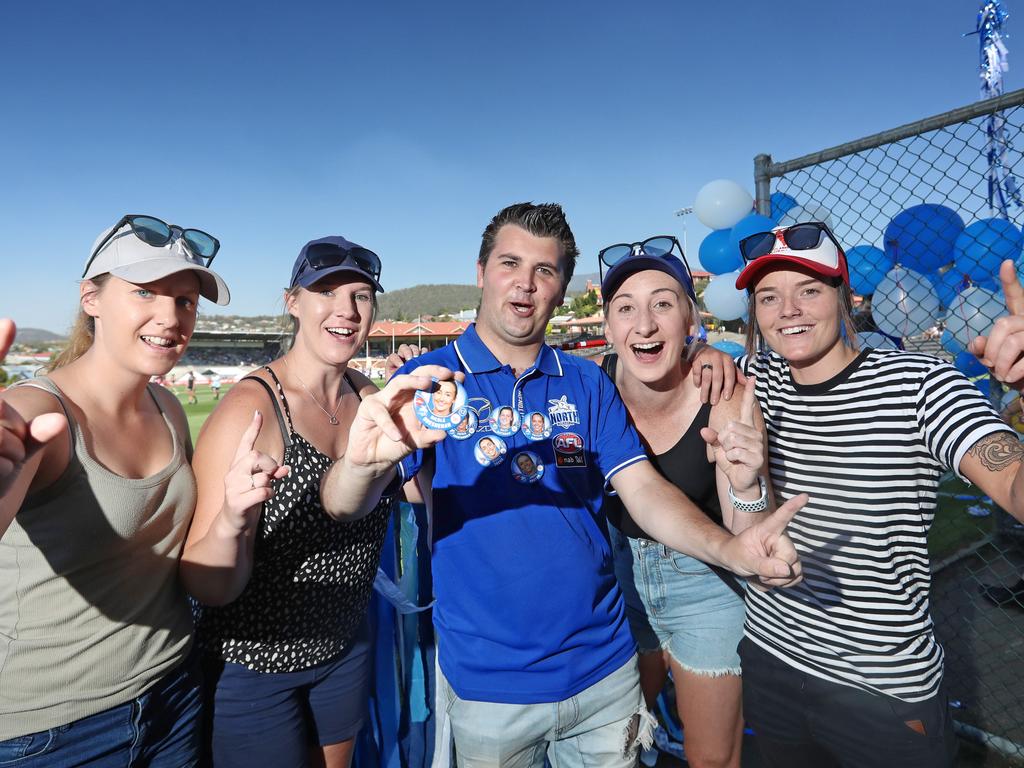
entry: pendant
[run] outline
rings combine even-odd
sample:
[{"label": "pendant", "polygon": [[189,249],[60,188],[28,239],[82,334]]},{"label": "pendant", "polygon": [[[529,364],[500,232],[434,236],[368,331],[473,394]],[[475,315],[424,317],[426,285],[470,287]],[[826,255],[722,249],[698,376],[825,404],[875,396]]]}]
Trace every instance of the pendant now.
[{"label": "pendant", "polygon": [[331,415],[330,418],[330,424],[335,426],[339,425],[339,421],[335,415]]}]

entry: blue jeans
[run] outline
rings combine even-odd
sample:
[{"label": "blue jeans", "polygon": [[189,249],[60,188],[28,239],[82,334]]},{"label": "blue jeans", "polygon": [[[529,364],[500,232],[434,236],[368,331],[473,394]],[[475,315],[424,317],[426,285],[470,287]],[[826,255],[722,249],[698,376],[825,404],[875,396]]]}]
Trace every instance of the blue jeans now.
[{"label": "blue jeans", "polygon": [[714,677],[742,673],[737,647],[742,638],[745,613],[744,599],[724,580],[729,578],[741,594],[743,590],[730,574],[720,575],[702,562],[650,540],[627,537],[613,525],[608,524],[616,576],[624,596],[628,622],[642,654],[664,649],[685,669],[696,674]]},{"label": "blue jeans", "polygon": [[650,745],[652,721],[646,710],[639,683],[636,655],[626,664],[575,696],[560,702],[519,705],[464,700],[460,699],[441,674],[438,681],[439,690],[445,698],[459,768],[543,768],[546,755],[553,768],[584,768],[591,765],[606,768],[632,768],[636,765],[639,744]]},{"label": "blue jeans", "polygon": [[151,768],[180,768],[198,765],[200,745],[201,678],[196,660],[190,659],[168,674],[143,694],[127,703],[64,725],[0,742],[0,766],[15,766],[19,768],[73,768],[79,766],[94,768],[120,768],[140,766]]}]

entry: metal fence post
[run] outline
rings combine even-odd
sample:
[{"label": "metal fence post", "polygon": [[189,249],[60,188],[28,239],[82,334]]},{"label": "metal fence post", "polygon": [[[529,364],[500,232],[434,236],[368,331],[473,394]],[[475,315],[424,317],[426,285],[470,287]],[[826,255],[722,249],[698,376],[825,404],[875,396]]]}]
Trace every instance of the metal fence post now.
[{"label": "metal fence post", "polygon": [[770,174],[769,170],[772,162],[770,154],[759,154],[754,159],[755,208],[758,213],[765,216],[769,216],[771,212],[770,191]]}]

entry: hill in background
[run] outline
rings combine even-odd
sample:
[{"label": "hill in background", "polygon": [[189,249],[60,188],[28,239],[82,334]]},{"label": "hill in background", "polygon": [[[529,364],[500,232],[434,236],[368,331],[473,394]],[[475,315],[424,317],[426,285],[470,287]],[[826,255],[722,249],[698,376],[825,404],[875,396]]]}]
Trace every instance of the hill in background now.
[{"label": "hill in background", "polygon": [[43,329],[33,328],[24,328],[18,327],[16,333],[15,343],[20,344],[30,344],[65,341],[66,337],[54,333]]},{"label": "hill in background", "polygon": [[476,308],[480,302],[481,290],[474,285],[440,284],[436,285],[421,285],[408,288],[389,291],[379,296],[378,319],[385,319],[401,321],[412,321],[423,315],[439,316],[447,314],[454,315],[463,310]]}]

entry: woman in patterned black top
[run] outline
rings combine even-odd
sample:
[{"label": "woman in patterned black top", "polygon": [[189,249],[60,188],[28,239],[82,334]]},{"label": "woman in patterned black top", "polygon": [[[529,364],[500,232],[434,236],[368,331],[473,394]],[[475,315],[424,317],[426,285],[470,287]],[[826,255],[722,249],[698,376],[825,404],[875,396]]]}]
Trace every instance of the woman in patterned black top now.
[{"label": "woman in patterned black top", "polygon": [[[804,581],[787,591],[748,592],[745,637],[740,646],[745,716],[756,733],[763,765],[791,768],[875,767],[946,768],[955,764],[956,741],[943,682],[943,656],[929,612],[930,574],[927,537],[936,509],[939,479],[948,469],[976,485],[1019,519],[1024,518],[1024,448],[970,381],[944,360],[895,350],[857,350],[851,329],[849,276],[843,251],[824,224],[807,222],[754,235],[740,242],[747,264],[736,283],[750,292],[751,334],[743,370],[756,376],[756,392],[767,428],[770,473],[779,501],[804,492],[811,498],[787,526],[804,566]],[[1024,382],[1015,367],[1024,348],[1024,295],[1010,261],[1000,271],[1012,316],[998,320],[987,344],[976,339],[974,349],[997,378],[1019,389]]]},{"label": "woman in patterned black top", "polygon": [[[387,496],[366,504],[360,515],[330,518],[318,500],[321,476],[335,458],[344,454],[361,401],[378,390],[366,377],[348,368],[348,363],[362,348],[373,318],[381,264],[375,254],[340,237],[328,237],[304,245],[295,264],[285,302],[295,326],[295,342],[286,355],[241,381],[227,394],[204,427],[194,457],[200,499],[182,562],[183,579],[197,602],[197,635],[203,651],[220,662],[219,674],[212,682],[212,748],[214,765],[348,765],[366,704],[372,655],[366,615],[387,522]],[[225,487],[250,489],[252,507],[236,510],[225,503]],[[247,433],[241,448],[235,449],[241,432]]]}]

